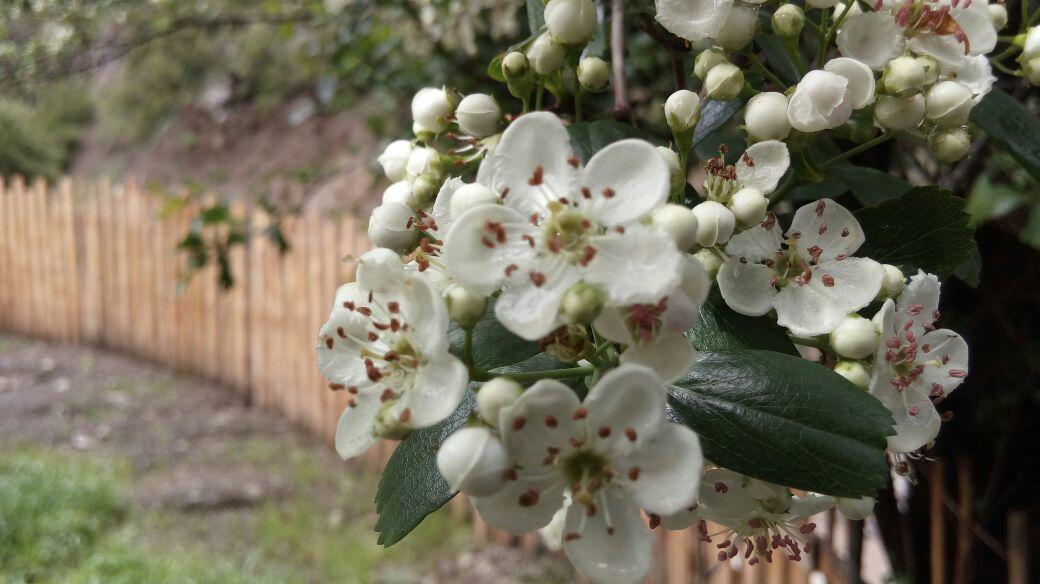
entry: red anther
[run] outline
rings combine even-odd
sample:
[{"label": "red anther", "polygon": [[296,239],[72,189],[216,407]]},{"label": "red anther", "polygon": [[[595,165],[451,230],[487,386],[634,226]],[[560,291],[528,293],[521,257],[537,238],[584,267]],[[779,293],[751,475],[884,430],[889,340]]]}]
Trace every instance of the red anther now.
[{"label": "red anther", "polygon": [[571,418],[574,420],[584,419],[588,414],[588,410],[583,405],[577,408]]},{"label": "red anther", "polygon": [[567,541],[572,541],[579,540],[581,537],[580,533],[572,532],[564,535],[564,540]]},{"label": "red anther", "polygon": [[411,417],[411,410],[408,408],[404,408],[406,409],[402,410],[398,418],[401,423],[408,423]]},{"label": "red anther", "polygon": [[825,287],[832,287],[835,285],[835,281],[833,277],[829,274],[825,274],[822,278],[822,282]]},{"label": "red anther", "polygon": [[557,419],[551,415],[547,415],[544,420],[545,425],[551,428],[556,428],[558,424]]},{"label": "red anther", "polygon": [[586,187],[582,187],[580,192],[585,199],[589,199],[593,196],[590,189]]},{"label": "red anther", "polygon": [[330,384],[329,385],[329,389],[333,391],[337,391],[345,389],[345,385],[336,383],[332,383]]},{"label": "red anther", "polygon": [[821,200],[817,203],[817,204],[814,210],[817,215],[818,216],[822,216],[823,213],[826,207],[826,205],[825,201]]},{"label": "red anther", "polygon": [[816,527],[815,523],[810,522],[803,525],[799,527],[799,532],[803,534],[808,534],[814,531]]},{"label": "red anther", "polygon": [[586,245],[582,251],[582,255],[579,262],[582,266],[588,266],[589,264],[594,258],[597,252],[596,248],[595,248],[590,245]]},{"label": "red anther", "polygon": [[392,389],[386,388],[380,397],[380,401],[384,403],[394,398],[396,394]]},{"label": "red anther", "polygon": [[950,376],[956,378],[965,378],[967,374],[967,372],[963,370],[950,370],[949,373]]},{"label": "red anther", "polygon": [[546,276],[540,272],[535,272],[533,271],[529,273],[530,280],[536,287],[540,287],[544,284],[546,280]]},{"label": "red anther", "polygon": [[627,475],[630,480],[634,481],[638,480],[640,473],[640,468],[635,466],[629,469]]},{"label": "red anther", "polygon": [[714,484],[714,490],[719,493],[724,493],[728,492],[728,487],[724,482],[719,481]]},{"label": "red anther", "polygon": [[532,175],[528,182],[529,185],[534,186],[541,185],[543,181],[544,177],[544,169],[542,165],[536,166]]},{"label": "red anther", "polygon": [[526,418],[522,416],[519,416],[513,419],[512,428],[515,431],[519,431],[523,429],[526,423]]},{"label": "red anther", "polygon": [[661,517],[656,514],[652,513],[648,514],[649,524],[650,529],[655,529],[660,525],[661,521]]},{"label": "red anther", "polygon": [[726,561],[728,558],[728,554],[724,551],[719,551],[717,555],[717,558],[719,562]]},{"label": "red anther", "polygon": [[612,188],[608,187],[603,189],[602,193],[604,197],[609,199],[614,197],[616,193]]},{"label": "red anther", "polygon": [[521,507],[529,507],[537,504],[539,500],[539,491],[533,487],[520,494],[518,498],[518,502]]},{"label": "red anther", "polygon": [[572,156],[567,159],[567,163],[574,168],[578,168],[580,162],[578,158],[574,156]]},{"label": "red anther", "polygon": [[631,427],[627,427],[625,430],[625,434],[627,438],[631,441],[636,441],[637,437],[637,433],[635,429]]},{"label": "red anther", "polygon": [[330,350],[333,349],[334,345],[334,340],[330,337],[326,337],[325,339],[325,343],[326,347]]}]

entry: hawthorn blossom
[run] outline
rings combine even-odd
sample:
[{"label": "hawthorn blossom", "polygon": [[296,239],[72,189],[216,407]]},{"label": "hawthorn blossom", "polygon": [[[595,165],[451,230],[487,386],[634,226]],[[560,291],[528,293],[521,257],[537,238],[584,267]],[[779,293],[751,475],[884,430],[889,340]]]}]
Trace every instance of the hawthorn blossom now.
[{"label": "hawthorn blossom", "polygon": [[739,0],[655,0],[656,19],[666,30],[680,37],[692,42],[708,39],[719,41],[729,49],[737,49],[744,44],[743,39],[749,39],[753,34],[757,8],[764,0],[743,1]]},{"label": "hawthorn blossom", "polygon": [[834,329],[847,314],[857,311],[871,302],[880,290],[884,273],[882,265],[871,259],[850,257],[866,240],[861,226],[848,210],[830,199],[822,199],[798,209],[784,239],[775,216],[771,215],[759,225],[734,236],[727,245],[726,252],[729,257],[717,275],[720,292],[730,308],[744,315],[760,316],[775,309],[778,324],[789,328],[793,334],[808,337],[827,333]]},{"label": "hawthorn blossom", "polygon": [[875,80],[869,67],[859,61],[848,58],[836,58],[826,63],[821,70],[810,71],[799,82],[789,101],[787,113],[789,123],[794,129],[808,133],[836,128],[849,120],[853,111],[865,107],[874,101],[875,91]]},{"label": "hawthorn blossom", "polygon": [[620,363],[635,363],[651,367],[665,383],[669,383],[679,379],[694,365],[697,353],[692,343],[682,334],[697,324],[699,317],[699,307],[704,303],[711,287],[711,282],[702,264],[688,254],[683,264],[682,281],[676,289],[656,303],[604,308],[593,323],[597,331],[607,339],[628,346],[620,355]]},{"label": "hawthorn blossom", "polygon": [[563,521],[563,549],[578,570],[595,582],[639,582],[645,577],[652,564],[652,537],[639,510],[668,516],[694,504],[703,460],[697,435],[686,427],[665,420],[666,386],[650,369],[637,365],[625,364],[603,376],[582,401],[562,382],[546,379],[539,381],[500,413],[499,425],[508,453],[516,465],[502,490],[492,496],[471,498],[486,522],[517,534],[548,526],[569,493],[571,501]]},{"label": "hawthorn blossom", "polygon": [[609,306],[657,302],[679,283],[682,256],[666,232],[642,221],[669,196],[670,178],[667,165],[651,144],[633,139],[616,142],[599,151],[584,168],[570,146],[567,130],[557,116],[542,111],[520,117],[505,131],[492,159],[491,190],[502,197],[502,204],[473,206],[454,222],[444,244],[443,256],[453,278],[474,292],[488,294],[504,289],[496,304],[497,320],[518,336],[531,340],[541,338],[560,325],[559,309],[564,294],[579,281],[599,288]]},{"label": "hawthorn blossom", "polygon": [[376,426],[384,427],[392,434],[432,425],[444,419],[453,412],[464,394],[468,381],[468,371],[463,363],[448,352],[448,314],[439,293],[423,276],[405,270],[398,255],[391,250],[378,248],[365,253],[358,261],[357,282],[345,284],[338,289],[330,318],[320,329],[317,346],[319,371],[332,383],[332,387],[350,393],[349,406],[340,417],[335,440],[337,452],[345,459],[359,455],[376,442]]},{"label": "hawthorn blossom", "polygon": [[725,148],[720,152],[720,156],[708,160],[705,165],[705,179],[704,184],[706,197],[710,200],[726,203],[738,192],[744,189],[752,189],[761,195],[767,195],[775,190],[779,182],[790,166],[790,156],[788,148],[784,142],[776,140],[764,140],[756,143],[746,149],[736,164],[730,165],[725,164]]},{"label": "hawthorn blossom", "polygon": [[896,434],[888,438],[889,450],[896,452],[913,452],[934,439],[940,430],[941,419],[932,401],[945,397],[963,381],[967,374],[968,346],[960,335],[948,329],[935,329],[934,323],[940,318],[938,309],[940,284],[936,276],[919,271],[896,301],[888,299],[873,319],[882,336],[877,350],[871,372],[870,393],[879,399],[894,415]]}]

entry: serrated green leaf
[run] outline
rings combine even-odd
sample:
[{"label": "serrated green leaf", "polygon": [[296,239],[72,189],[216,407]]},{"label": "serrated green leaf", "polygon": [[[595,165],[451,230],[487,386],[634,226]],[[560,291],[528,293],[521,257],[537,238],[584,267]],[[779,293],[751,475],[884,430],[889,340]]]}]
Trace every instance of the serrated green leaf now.
[{"label": "serrated green leaf", "polygon": [[599,120],[591,122],[583,122],[571,124],[567,128],[572,147],[585,163],[597,152],[612,143],[623,139],[644,137],[638,130],[630,125],[621,123],[614,120]]},{"label": "serrated green leaf", "polygon": [[[484,316],[473,328],[473,341],[472,345],[473,365],[480,370],[486,371],[518,363],[540,352],[537,343],[519,338],[503,327],[494,316],[495,299],[490,299]],[[464,359],[465,330],[453,321],[448,330],[450,351],[460,359]]]},{"label": "serrated green leaf", "polygon": [[1040,120],[1020,102],[1002,90],[994,88],[971,110],[970,121],[984,131],[993,143],[1016,159],[1034,177],[1040,180]]},{"label": "serrated green leaf", "polygon": [[688,426],[699,434],[706,458],[719,465],[773,483],[836,496],[853,497],[872,495],[884,485],[888,470],[884,454],[893,423],[890,413],[879,401],[821,365],[796,357],[768,351],[753,350],[722,353],[701,353],[696,364],[686,376],[670,387],[669,414],[673,420]]},{"label": "serrated green leaf", "polygon": [[700,318],[696,326],[685,334],[699,350],[716,352],[755,349],[768,350],[798,356],[797,351],[782,327],[778,326],[773,319],[766,317],[751,317],[739,314],[728,307],[716,287],[700,309]]},{"label": "serrated green leaf", "polygon": [[964,209],[964,201],[937,187],[917,187],[897,198],[872,207],[867,207],[854,213],[866,233],[866,241],[856,255],[899,266],[906,272],[915,272],[918,268],[945,278],[970,256],[974,244],[967,214]]},{"label": "serrated green leaf", "polygon": [[383,471],[378,487],[376,498],[376,510],[379,516],[374,529],[379,533],[377,542],[386,547],[393,545],[410,533],[424,518],[438,509],[455,495],[441,475],[436,464],[436,452],[445,439],[465,424],[475,405],[475,395],[467,391],[463,400],[450,417],[432,427],[416,430],[398,445]]},{"label": "serrated green leaf", "polygon": [[968,259],[963,262],[954,270],[953,275],[972,288],[976,288],[980,284],[981,266],[982,260],[977,245],[973,241],[973,246],[971,254]]}]

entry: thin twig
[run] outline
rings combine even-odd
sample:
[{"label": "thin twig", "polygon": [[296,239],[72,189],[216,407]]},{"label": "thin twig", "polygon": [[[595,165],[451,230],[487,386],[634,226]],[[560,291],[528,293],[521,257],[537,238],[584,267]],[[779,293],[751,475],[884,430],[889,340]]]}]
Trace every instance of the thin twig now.
[{"label": "thin twig", "polygon": [[627,121],[631,119],[631,107],[628,99],[624,57],[625,51],[625,37],[624,0],[612,0],[611,17],[611,50],[612,80],[614,96],[613,116],[620,121]]}]

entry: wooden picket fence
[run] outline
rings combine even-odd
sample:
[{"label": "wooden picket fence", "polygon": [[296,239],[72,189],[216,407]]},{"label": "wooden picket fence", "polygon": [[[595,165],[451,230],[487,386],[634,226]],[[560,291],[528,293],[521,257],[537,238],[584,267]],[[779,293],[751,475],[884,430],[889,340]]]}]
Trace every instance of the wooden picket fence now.
[{"label": "wooden picket fence", "polygon": [[[259,406],[276,410],[331,443],[339,415],[346,406],[344,392],[332,392],[316,370],[314,346],[317,331],[326,318],[337,286],[353,277],[352,259],[369,248],[361,220],[349,214],[336,218],[311,214],[286,218],[281,226],[292,247],[284,256],[264,237],[254,237],[231,253],[232,272],[239,278],[232,289],[223,291],[211,266],[185,283],[182,272],[185,258],[175,249],[198,210],[193,204],[160,218],[164,199],[132,184],[62,182],[53,187],[39,181],[29,185],[17,178],[0,185],[0,329],[65,342],[106,346],[220,382]],[[649,583],[724,582],[805,583],[814,565],[829,575],[829,582],[843,582],[844,562],[825,539],[835,534],[833,513],[815,554],[797,564],[780,559],[771,565],[742,569],[738,563],[717,561],[717,548],[700,542],[694,532],[658,532],[655,568]],[[544,553],[533,534],[520,539],[485,526],[462,497],[454,498],[450,512],[473,521],[476,543],[491,541]],[[255,232],[266,226],[267,217],[238,205],[231,210]],[[380,469],[394,448],[385,442],[367,454],[364,463]]]}]

